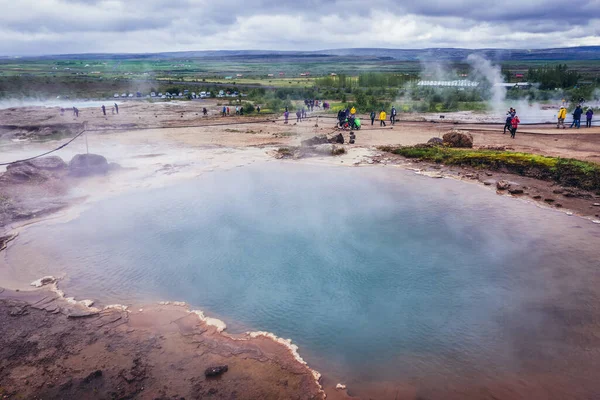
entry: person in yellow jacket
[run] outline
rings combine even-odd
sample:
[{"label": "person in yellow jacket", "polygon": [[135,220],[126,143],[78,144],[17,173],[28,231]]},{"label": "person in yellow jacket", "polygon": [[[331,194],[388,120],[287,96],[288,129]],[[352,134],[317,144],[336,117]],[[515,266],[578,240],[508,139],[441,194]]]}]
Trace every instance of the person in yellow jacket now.
[{"label": "person in yellow jacket", "polygon": [[385,110],[382,109],[379,116],[380,118],[380,126],[384,126],[385,128],[386,124],[385,122],[386,120],[387,115],[385,111]]},{"label": "person in yellow jacket", "polygon": [[561,106],[560,111],[559,109],[558,116],[557,129],[559,129],[561,125],[563,129],[566,129],[564,122],[566,118],[567,112],[566,108],[563,106]]},{"label": "person in yellow jacket", "polygon": [[353,106],[350,111],[351,116],[354,117],[356,113],[356,108]]}]

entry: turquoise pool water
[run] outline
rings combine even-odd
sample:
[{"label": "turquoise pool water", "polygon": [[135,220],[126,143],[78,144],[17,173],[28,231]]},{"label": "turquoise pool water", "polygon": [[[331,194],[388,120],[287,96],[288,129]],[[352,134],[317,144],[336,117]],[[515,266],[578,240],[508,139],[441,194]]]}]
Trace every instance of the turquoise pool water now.
[{"label": "turquoise pool water", "polygon": [[449,180],[436,180],[393,168],[318,167],[280,163],[270,163],[207,174],[192,181],[166,188],[128,194],[95,204],[78,218],[67,223],[37,225],[24,232],[9,254],[13,262],[28,262],[23,247],[35,245],[35,260],[48,259],[45,265],[28,265],[39,274],[67,275],[62,287],[71,295],[109,302],[135,303],[158,300],[182,300],[226,321],[229,331],[266,330],[295,341],[310,365],[362,393],[360,388],[391,385],[398,381],[433,385],[470,376],[492,377],[522,368],[521,338],[530,343],[557,340],[555,329],[546,329],[548,318],[541,304],[585,290],[597,278],[599,230],[588,221],[501,196],[473,185]]}]

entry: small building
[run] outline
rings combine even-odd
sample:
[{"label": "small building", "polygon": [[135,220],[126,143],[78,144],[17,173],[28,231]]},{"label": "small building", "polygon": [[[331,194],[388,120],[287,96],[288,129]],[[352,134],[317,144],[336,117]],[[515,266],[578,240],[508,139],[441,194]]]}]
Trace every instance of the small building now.
[{"label": "small building", "polygon": [[269,74],[266,76],[270,77],[274,77],[274,74]]},{"label": "small building", "polygon": [[280,78],[281,76],[285,76],[285,73],[284,72],[280,72],[279,74]]},{"label": "small building", "polygon": [[331,73],[330,76],[335,77],[338,75],[335,73]]},{"label": "small building", "polygon": [[461,88],[470,87],[479,87],[479,82],[472,81],[468,80],[464,80],[442,81],[436,81],[422,80],[417,83],[417,86],[428,87],[463,87]]},{"label": "small building", "polygon": [[225,76],[225,78],[223,79],[230,80],[234,78],[231,76]]},{"label": "small building", "polygon": [[240,78],[244,76],[241,74],[236,74],[236,77]]}]

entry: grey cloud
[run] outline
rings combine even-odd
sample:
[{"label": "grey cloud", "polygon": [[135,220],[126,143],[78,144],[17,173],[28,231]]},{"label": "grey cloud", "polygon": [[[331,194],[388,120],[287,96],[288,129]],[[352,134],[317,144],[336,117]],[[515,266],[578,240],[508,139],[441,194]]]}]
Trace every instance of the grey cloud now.
[{"label": "grey cloud", "polygon": [[600,12],[600,1],[585,0],[574,7],[551,0],[507,0],[501,4],[488,0],[413,0],[409,1],[375,0],[368,2],[357,0],[262,0],[254,1],[232,0],[225,2],[208,0],[0,0],[0,31],[4,39],[0,44],[0,54],[28,54],[108,51],[115,52],[139,52],[211,49],[259,49],[305,50],[338,47],[392,47],[403,48],[426,47],[548,47],[585,44],[599,44],[597,16]]}]

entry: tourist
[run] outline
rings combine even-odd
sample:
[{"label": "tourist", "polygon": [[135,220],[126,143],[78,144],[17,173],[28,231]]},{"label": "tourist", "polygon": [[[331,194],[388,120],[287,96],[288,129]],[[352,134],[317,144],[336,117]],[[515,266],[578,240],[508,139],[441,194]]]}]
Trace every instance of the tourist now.
[{"label": "tourist", "polygon": [[338,123],[339,127],[342,127],[344,122],[346,119],[346,115],[344,110],[340,110],[337,117],[338,119]]},{"label": "tourist", "polygon": [[204,116],[206,116],[208,112],[206,108],[207,107],[203,107],[203,110],[202,111]]},{"label": "tourist", "polygon": [[289,112],[287,109],[287,106],[286,109],[284,113],[284,116],[285,120],[284,124],[288,124]]},{"label": "tourist", "polygon": [[106,115],[106,109],[104,105],[101,106],[101,107],[103,115],[107,116]]},{"label": "tourist", "polygon": [[228,105],[226,108],[226,113],[229,117],[230,113],[230,108]]},{"label": "tourist", "polygon": [[256,109],[258,114],[259,112],[260,114],[261,107],[260,109],[260,105],[257,105]]},{"label": "tourist", "polygon": [[243,107],[242,105],[239,109],[239,115],[242,116],[244,115]]},{"label": "tourist", "polygon": [[302,114],[302,112],[299,108],[296,113],[297,118],[297,122],[298,124],[301,120]]},{"label": "tourist", "polygon": [[236,115],[239,115],[240,113],[239,105],[238,107],[237,105],[235,109]]},{"label": "tourist", "polygon": [[380,113],[380,126],[386,127],[386,122],[387,113],[382,109]]},{"label": "tourist", "polygon": [[514,140],[518,127],[518,124],[521,122],[516,114],[512,117],[511,122],[511,131],[510,129],[511,136]]},{"label": "tourist", "polygon": [[503,134],[505,134],[507,129],[508,129],[510,133],[511,129],[511,121],[513,117],[514,117],[516,113],[512,107],[511,107],[507,113],[507,115],[503,132]]},{"label": "tourist", "polygon": [[225,106],[223,106],[222,111],[222,116],[225,117],[227,112],[227,107]]},{"label": "tourist", "polygon": [[593,111],[591,107],[587,109],[586,116],[586,126],[587,128],[591,128],[592,124]]},{"label": "tourist", "polygon": [[567,112],[566,108],[563,106],[561,106],[559,110],[558,115],[557,129],[558,129],[562,126],[563,130],[564,129],[566,128],[564,122],[566,118]]},{"label": "tourist", "polygon": [[116,102],[114,105],[116,113],[117,114],[119,114],[119,110],[118,105]]},{"label": "tourist", "polygon": [[395,123],[397,112],[395,107],[393,106],[391,110],[391,118],[390,116],[391,124],[394,125],[395,125]]},{"label": "tourist", "polygon": [[576,126],[578,130],[580,127],[580,122],[581,116],[583,113],[583,109],[582,111],[581,105],[578,105],[574,111],[573,114],[573,121],[570,127],[570,128],[574,128],[572,127]]},{"label": "tourist", "polygon": [[376,114],[374,110],[372,110],[370,114],[371,122],[372,127],[374,125],[374,121],[376,117]]}]

